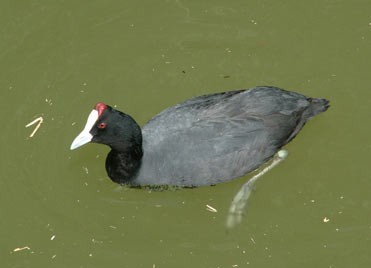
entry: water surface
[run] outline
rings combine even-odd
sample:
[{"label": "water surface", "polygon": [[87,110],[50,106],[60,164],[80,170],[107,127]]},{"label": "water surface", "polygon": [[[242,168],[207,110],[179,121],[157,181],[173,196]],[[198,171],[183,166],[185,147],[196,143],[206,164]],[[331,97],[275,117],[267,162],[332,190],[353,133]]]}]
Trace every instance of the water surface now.
[{"label": "water surface", "polygon": [[[325,1],[319,2],[277,1],[111,1],[13,1],[3,0],[0,9],[0,97],[2,117],[0,191],[2,218],[0,226],[0,254],[3,267],[307,267],[367,267],[371,264],[369,253],[371,242],[371,177],[368,169],[370,158],[370,113],[371,95],[370,84],[371,29],[370,4],[366,1]],[[141,125],[163,109],[186,99],[202,94],[253,87],[258,85],[273,85],[315,97],[324,97],[331,100],[331,108],[307,124],[299,135],[286,148],[290,157],[260,180],[249,204],[248,216],[237,229],[226,232],[224,224],[230,201],[247,177],[213,187],[159,192],[119,187],[108,179],[104,167],[104,160],[109,148],[99,145],[89,145],[75,151],[69,151],[69,145],[82,128],[95,102],[103,101],[133,116]],[[40,116],[44,117],[44,122],[33,138],[28,138],[33,128],[25,128],[25,124]],[[206,204],[216,208],[216,213],[206,211]]]}]

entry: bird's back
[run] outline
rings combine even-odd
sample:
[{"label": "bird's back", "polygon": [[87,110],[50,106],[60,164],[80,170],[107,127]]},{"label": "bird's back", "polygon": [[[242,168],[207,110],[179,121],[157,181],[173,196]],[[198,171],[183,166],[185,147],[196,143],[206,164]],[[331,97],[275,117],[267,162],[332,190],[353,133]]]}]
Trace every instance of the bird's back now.
[{"label": "bird's back", "polygon": [[242,176],[254,170],[267,161],[284,145],[294,137],[309,118],[327,109],[329,103],[323,99],[312,99],[300,94],[283,90],[273,87],[258,87],[248,90],[239,90],[201,96],[183,102],[165,110],[150,120],[142,129],[144,154],[140,170],[134,182],[140,184],[154,184],[155,179],[157,184],[188,186],[210,185]]}]

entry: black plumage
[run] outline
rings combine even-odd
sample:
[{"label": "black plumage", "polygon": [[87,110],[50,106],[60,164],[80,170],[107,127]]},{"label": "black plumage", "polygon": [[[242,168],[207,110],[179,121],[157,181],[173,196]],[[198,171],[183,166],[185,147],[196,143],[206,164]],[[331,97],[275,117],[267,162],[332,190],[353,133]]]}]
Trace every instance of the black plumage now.
[{"label": "black plumage", "polygon": [[[273,87],[257,87],[252,89],[225,92],[201,96],[185,101],[163,111],[154,117],[141,129],[131,117],[108,106],[99,117],[90,132],[93,136],[92,142],[107,144],[112,149],[107,158],[106,167],[108,174],[113,181],[123,184],[144,185],[142,184],[159,185],[195,186],[211,185],[230,180],[244,175],[256,169],[270,159],[283,146],[293,139],[308,120],[317,114],[325,111],[330,104],[326,99],[310,98],[303,95]],[[108,126],[101,130],[98,125],[103,122]]]}]

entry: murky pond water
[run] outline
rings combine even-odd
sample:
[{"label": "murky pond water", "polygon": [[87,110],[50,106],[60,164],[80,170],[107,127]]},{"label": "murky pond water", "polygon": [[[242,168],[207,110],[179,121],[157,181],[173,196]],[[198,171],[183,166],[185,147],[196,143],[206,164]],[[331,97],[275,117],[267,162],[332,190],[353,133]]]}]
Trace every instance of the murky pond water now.
[{"label": "murky pond water", "polygon": [[[2,218],[0,226],[0,254],[2,267],[282,267],[368,267],[371,263],[369,255],[371,244],[371,176],[368,168],[371,154],[370,132],[371,96],[370,84],[371,30],[370,2],[364,1],[332,1],[312,2],[284,1],[123,1],[4,1],[0,5],[0,97],[2,117],[0,188]],[[92,145],[71,152],[68,147],[84,125],[88,114],[95,103],[102,101],[130,114],[142,125],[161,110],[184,100],[201,94],[253,87],[259,85],[273,85],[315,97],[331,99],[331,108],[307,124],[295,140],[285,147],[290,153],[286,161],[260,179],[250,202],[248,215],[238,228],[227,232],[224,225],[230,201],[248,177],[215,186],[181,190],[154,191],[121,187],[110,182],[103,167],[108,147]],[[33,138],[28,138],[34,127],[23,127],[40,115],[45,120]],[[206,204],[216,208],[217,213],[206,210]]]}]

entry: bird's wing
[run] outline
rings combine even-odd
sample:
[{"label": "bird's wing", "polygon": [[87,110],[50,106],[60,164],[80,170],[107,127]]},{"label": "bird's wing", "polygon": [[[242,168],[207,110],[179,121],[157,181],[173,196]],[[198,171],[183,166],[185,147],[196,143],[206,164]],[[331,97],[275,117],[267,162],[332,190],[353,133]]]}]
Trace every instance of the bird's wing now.
[{"label": "bird's wing", "polygon": [[162,178],[164,184],[171,184],[171,179],[182,177],[182,173],[188,176],[183,178],[185,185],[191,183],[193,178],[198,177],[197,185],[213,184],[230,179],[241,176],[252,171],[267,161],[284,145],[300,119],[302,109],[297,100],[290,102],[290,95],[280,91],[277,97],[277,90],[271,91],[269,87],[266,91],[242,90],[203,96],[186,101],[164,111],[149,121],[142,129],[144,154],[141,172],[156,172],[155,176]]}]

